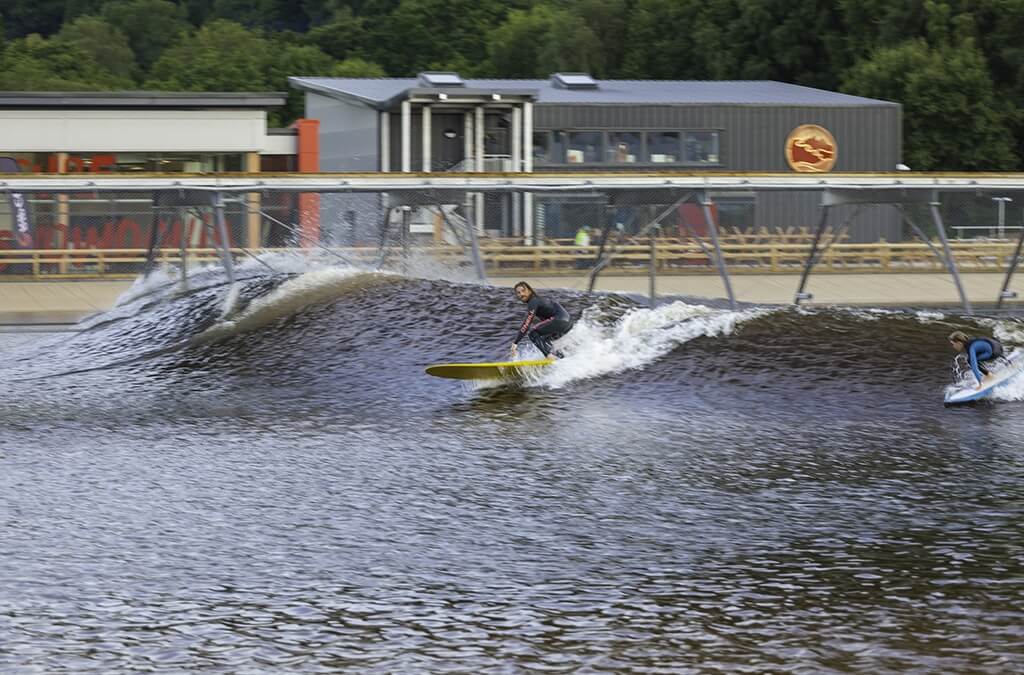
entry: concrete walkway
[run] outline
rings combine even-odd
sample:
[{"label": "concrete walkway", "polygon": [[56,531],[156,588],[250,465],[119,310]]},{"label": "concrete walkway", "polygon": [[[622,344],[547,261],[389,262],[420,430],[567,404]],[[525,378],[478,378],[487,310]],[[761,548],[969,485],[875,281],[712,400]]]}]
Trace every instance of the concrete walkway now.
[{"label": "concrete walkway", "polygon": [[[811,275],[806,290],[814,296],[807,305],[852,305],[882,307],[911,307],[960,306],[960,299],[951,277],[943,274],[828,274]],[[730,276],[735,298],[740,301],[756,303],[785,304],[792,303],[800,278],[798,274],[744,274]],[[656,294],[661,295],[680,295],[713,298],[727,298],[723,283],[718,275],[659,275],[656,281]],[[1004,274],[973,273],[961,275],[969,301],[981,305],[990,305],[995,302],[1004,279]],[[491,284],[511,286],[522,277],[536,288],[567,288],[585,291],[588,283],[587,277],[545,276],[490,277]],[[646,276],[622,276],[600,275],[594,290],[623,292],[648,295],[649,281]],[[1015,277],[1010,287],[1024,299],[1024,274]],[[1004,304],[1020,304],[1019,299]]]},{"label": "concrete walkway", "polygon": [[[120,295],[131,286],[131,281],[64,281],[0,282],[0,324],[15,326],[73,323],[83,317],[112,307]],[[959,297],[949,275],[929,274],[819,274],[811,276],[808,289],[814,296],[810,304],[909,307],[959,306]],[[782,304],[792,303],[800,275],[758,275],[744,274],[731,277],[736,299],[747,302]],[[727,297],[718,275],[664,276],[657,277],[657,295],[681,295],[711,298]],[[520,279],[525,279],[538,289],[551,288],[587,289],[587,276],[549,276],[524,274],[517,276],[493,276],[488,281],[497,286],[511,286]],[[1003,274],[969,273],[962,276],[968,296],[978,306],[991,305],[995,301],[1003,280]],[[624,276],[600,275],[596,290],[646,295],[648,291],[647,276]],[[1024,308],[1024,271],[1010,287],[1022,298],[1007,302],[1008,307]]]},{"label": "concrete walkway", "polygon": [[0,281],[0,323],[8,326],[73,323],[88,315],[111,308],[121,294],[131,286],[132,281],[64,281],[8,282]]}]

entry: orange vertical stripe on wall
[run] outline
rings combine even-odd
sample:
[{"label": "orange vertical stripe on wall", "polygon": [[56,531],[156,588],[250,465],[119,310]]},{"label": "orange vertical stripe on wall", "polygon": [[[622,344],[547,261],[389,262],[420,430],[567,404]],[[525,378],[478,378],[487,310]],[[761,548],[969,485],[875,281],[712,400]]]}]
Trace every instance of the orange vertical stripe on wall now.
[{"label": "orange vertical stripe on wall", "polygon": [[[319,172],[319,120],[313,119],[299,119],[293,125],[297,130],[297,168],[299,172]],[[299,214],[300,246],[307,247],[312,246],[320,240],[320,199],[318,194],[312,193],[300,193],[298,201]]]}]

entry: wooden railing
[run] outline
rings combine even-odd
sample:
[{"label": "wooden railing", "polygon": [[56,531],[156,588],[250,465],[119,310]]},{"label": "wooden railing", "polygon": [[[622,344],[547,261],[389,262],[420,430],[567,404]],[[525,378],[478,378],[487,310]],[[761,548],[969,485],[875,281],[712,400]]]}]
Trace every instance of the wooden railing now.
[{"label": "wooden railing", "polygon": [[[45,250],[0,250],[0,280],[62,278],[133,278],[141,271],[146,259],[146,249],[97,249]],[[919,242],[836,243],[822,251],[815,271],[872,273],[897,272],[942,272],[945,267],[927,244]],[[598,245],[548,244],[532,246],[498,241],[484,241],[480,248],[486,271],[494,275],[523,273],[581,275],[592,265],[598,251]],[[810,251],[809,243],[727,243],[721,245],[726,265],[732,273],[794,273],[802,268]],[[699,274],[713,272],[713,262],[695,240],[656,240],[654,262],[660,274]],[[961,271],[997,271],[1005,269],[1014,253],[1015,243],[1010,241],[954,241],[949,244]],[[612,255],[606,274],[645,274],[651,262],[650,242],[618,245],[607,249]],[[456,246],[430,246],[414,249],[452,267],[471,264],[465,251]],[[357,262],[376,261],[381,253],[376,247],[329,248],[328,250]],[[326,255],[322,249],[283,248],[248,251],[233,249],[234,259],[240,262],[252,255],[279,253]],[[218,263],[221,257],[217,248],[187,249],[187,265]],[[157,260],[161,263],[176,266],[182,261],[180,249],[159,249]],[[388,251],[391,260],[397,260],[403,250],[395,248]]]},{"label": "wooden railing", "polygon": [[[727,228],[722,230],[719,235],[719,241],[723,244],[766,244],[770,243],[787,244],[803,244],[810,245],[814,238],[814,231],[805,227],[789,227],[785,228],[763,228],[756,230],[741,230],[737,228]],[[574,245],[575,238],[545,238],[542,243],[552,245]],[[625,236],[623,243],[642,244],[647,245],[647,236]],[[505,238],[489,240],[505,244],[515,244],[518,240]],[[849,238],[849,232],[844,232],[835,238],[836,242],[846,242]],[[687,238],[663,236],[663,241],[686,241]],[[597,232],[591,232],[590,239],[592,244],[597,244],[599,237]],[[824,240],[830,240],[832,235],[825,235]],[[608,243],[614,243],[616,238],[612,237]],[[710,241],[706,236],[701,238]]]}]

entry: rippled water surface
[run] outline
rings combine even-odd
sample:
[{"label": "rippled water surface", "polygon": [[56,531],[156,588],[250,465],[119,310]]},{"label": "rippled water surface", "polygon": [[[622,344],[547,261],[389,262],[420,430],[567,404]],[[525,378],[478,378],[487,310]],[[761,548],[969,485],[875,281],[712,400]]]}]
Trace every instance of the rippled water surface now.
[{"label": "rippled water surface", "polygon": [[554,292],[581,320],[564,342],[567,358],[521,385],[473,387],[424,375],[428,363],[495,358],[505,349],[524,311],[506,289],[331,270],[253,277],[241,282],[241,313],[228,325],[219,320],[228,287],[210,278],[181,298],[155,292],[81,325],[79,332],[48,335],[0,334],[0,360],[7,384],[0,409],[0,672],[113,672],[127,670],[253,672],[1012,672],[1024,658],[1024,391],[1006,389],[998,400],[966,408],[944,409],[941,395],[951,376],[945,335],[956,327],[1024,344],[1024,324],[935,314],[748,308],[737,312],[679,301],[648,310],[626,297]]}]

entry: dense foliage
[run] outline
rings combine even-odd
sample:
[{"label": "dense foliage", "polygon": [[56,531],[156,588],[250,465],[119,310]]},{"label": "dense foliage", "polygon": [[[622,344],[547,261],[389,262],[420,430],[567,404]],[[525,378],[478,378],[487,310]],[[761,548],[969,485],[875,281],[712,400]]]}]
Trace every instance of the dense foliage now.
[{"label": "dense foliage", "polygon": [[[287,90],[288,75],[409,76],[426,69],[451,69],[470,77],[545,77],[555,71],[583,70],[602,78],[683,79],[772,79],[900,102],[904,107],[906,161],[916,170],[1022,170],[1024,162],[1024,0],[298,0],[5,0],[0,7],[0,90]],[[292,91],[289,105],[273,122],[287,122],[301,113],[301,97]]]}]

